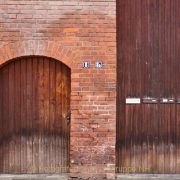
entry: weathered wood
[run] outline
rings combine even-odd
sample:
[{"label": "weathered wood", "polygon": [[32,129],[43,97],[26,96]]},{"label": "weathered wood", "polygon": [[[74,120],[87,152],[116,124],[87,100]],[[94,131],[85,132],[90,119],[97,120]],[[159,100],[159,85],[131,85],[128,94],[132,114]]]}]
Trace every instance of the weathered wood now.
[{"label": "weathered wood", "polygon": [[62,125],[62,64],[56,62],[56,68],[55,73],[56,79],[56,102],[58,102],[56,106],[55,115],[55,127],[56,143],[56,155],[58,155],[58,158],[56,158],[56,167],[62,167],[62,158],[63,157],[59,156],[62,152],[61,153],[62,149],[61,138],[62,137],[61,133]]},{"label": "weathered wood", "polygon": [[67,68],[65,67],[66,68],[62,68],[62,128],[61,132],[62,132],[61,136],[62,148],[62,154],[64,157],[62,160],[62,167],[65,167],[66,165],[67,158],[66,149],[65,149],[67,144],[66,140],[66,136],[67,122],[66,118],[67,112],[67,96],[66,98],[67,94]]},{"label": "weathered wood", "polygon": [[44,163],[45,167],[48,167],[50,164],[50,133],[50,104],[49,100],[50,96],[50,78],[49,74],[50,72],[49,68],[50,60],[48,58],[44,58],[44,115],[45,131],[45,144],[43,145],[45,145],[44,149],[45,147],[44,159]]},{"label": "weathered wood", "polygon": [[[66,167],[69,165],[70,131],[70,126],[67,126],[67,121],[66,116],[68,110],[70,113],[70,100],[71,88],[70,84],[71,78],[71,72],[69,68],[62,63],[52,59],[37,57],[25,58],[21,60],[12,61],[0,69],[0,120],[1,124],[0,131],[0,172],[3,173],[19,174],[34,173],[54,173],[54,169],[57,167]],[[48,169],[48,167],[52,167],[52,171]]]},{"label": "weathered wood", "polygon": [[[3,122],[1,122],[0,131],[0,173],[3,173],[3,147],[2,149],[3,145]],[[3,95],[3,68],[1,68],[0,71],[0,97],[4,96]],[[0,114],[2,118],[3,116],[3,102],[1,99],[0,104]]]},{"label": "weathered wood", "polygon": [[4,129],[3,134],[4,138],[3,143],[3,147],[1,148],[4,148],[3,157],[4,155],[3,162],[4,162],[3,167],[4,170],[2,171],[5,173],[9,173],[9,143],[5,143],[10,141],[9,136],[9,66],[5,66],[4,68],[3,66],[3,98],[2,96],[3,104],[3,126],[4,124],[3,129]]},{"label": "weathered wood", "polygon": [[39,128],[38,126],[39,122],[38,113],[38,101],[37,97],[38,93],[38,62],[37,58],[33,58],[33,73],[32,71],[33,77],[33,125],[32,123],[33,129],[33,135],[32,133],[33,141],[33,166],[35,167],[39,167],[39,155],[38,157],[39,151],[39,142],[38,144],[39,139],[38,128]]},{"label": "weathered wood", "polygon": [[9,172],[13,172],[14,170],[14,165],[15,161],[14,163],[15,157],[15,142],[14,125],[14,116],[15,110],[14,112],[15,108],[14,110],[15,103],[14,98],[15,98],[14,95],[14,86],[15,82],[14,75],[14,63],[11,63],[9,66],[9,134],[12,138],[12,139],[9,143]]},{"label": "weathered wood", "polygon": [[[39,167],[43,167],[44,165],[44,90],[43,92],[44,88],[44,65],[43,58],[39,58],[38,61],[38,96],[37,94],[38,102],[38,112],[39,118],[38,116],[39,122],[39,140]],[[44,168],[42,168],[39,173],[44,173]]]},{"label": "weathered wood", "polygon": [[28,58],[27,61],[27,173],[32,173],[32,171],[30,169],[33,163],[33,138],[32,140],[33,128],[32,124],[33,122],[33,90],[33,78],[32,74],[33,68],[33,62],[31,58]]},{"label": "weathered wood", "polygon": [[[117,75],[117,125],[116,162],[116,167],[136,167],[136,173],[144,173],[146,172],[139,172],[138,166],[150,168],[150,172],[147,168],[146,173],[180,173],[180,143],[179,139],[180,135],[179,131],[180,121],[180,106],[177,102],[177,99],[180,98],[180,85],[179,80],[180,72],[179,57],[180,59],[179,48],[180,43],[179,13],[178,8],[180,4],[179,0],[138,0],[134,1],[130,0],[119,0],[117,3]],[[124,103],[126,98],[152,98],[157,98],[158,104],[151,104],[129,105]],[[160,104],[159,99],[170,98],[176,99],[176,102],[171,104]]]},{"label": "weathered wood", "polygon": [[[56,94],[56,87],[55,70],[55,60],[51,60],[50,67],[50,120],[51,118],[50,125],[50,142],[51,140],[50,147],[50,154],[51,158],[50,156],[51,161],[50,163],[50,167],[55,167],[56,157],[55,152],[56,154],[56,146],[55,141],[56,143],[55,134],[55,116]],[[63,157],[63,154],[62,155]]]},{"label": "weathered wood", "polygon": [[21,61],[19,60],[15,62],[15,93],[14,91],[15,97],[15,129],[15,136],[16,134],[15,143],[15,164],[16,162],[14,173],[16,174],[21,172],[21,97],[21,74],[20,70],[21,66]]},{"label": "weathered wood", "polygon": [[26,132],[27,126],[27,81],[26,77],[27,69],[27,63],[26,59],[22,59],[21,62],[21,70],[20,68],[21,76],[21,97],[20,95],[21,103],[21,173],[26,173],[27,171],[27,130]]}]

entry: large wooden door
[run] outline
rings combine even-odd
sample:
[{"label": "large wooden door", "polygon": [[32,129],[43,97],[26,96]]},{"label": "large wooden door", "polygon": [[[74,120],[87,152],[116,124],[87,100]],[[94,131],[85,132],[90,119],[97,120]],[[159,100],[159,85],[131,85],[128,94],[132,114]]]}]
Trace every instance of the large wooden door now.
[{"label": "large wooden door", "polygon": [[[69,125],[67,125],[67,112],[70,112],[70,79],[71,73],[69,68],[60,62],[52,59],[39,57],[32,57],[13,61],[6,65],[0,68],[0,173],[56,173],[68,171],[69,159]],[[56,168],[56,172],[55,172],[54,168]]]},{"label": "large wooden door", "polygon": [[[177,102],[180,97],[180,10],[180,0],[117,0],[117,46],[118,44],[117,75],[118,80],[117,87],[117,133],[116,156],[117,158],[116,167],[130,167],[131,173],[165,173],[180,174],[180,106]],[[130,105],[125,103],[125,98],[141,98],[141,104]],[[152,99],[157,97],[158,103],[153,104],[143,103],[142,100],[144,98]],[[175,99],[175,103],[168,104],[159,102],[162,98]],[[134,166],[135,170],[131,171]],[[118,172],[122,172],[121,168]]]}]

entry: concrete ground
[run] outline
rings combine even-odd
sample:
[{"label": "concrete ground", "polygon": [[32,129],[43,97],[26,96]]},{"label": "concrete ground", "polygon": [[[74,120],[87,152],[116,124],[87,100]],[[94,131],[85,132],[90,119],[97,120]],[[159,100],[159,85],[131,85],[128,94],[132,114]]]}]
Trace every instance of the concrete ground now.
[{"label": "concrete ground", "polygon": [[[0,180],[69,180],[69,175],[67,174],[31,174],[19,174],[21,175],[15,174],[17,175],[9,174],[1,174],[0,176]],[[180,180],[180,175],[163,175],[153,174],[155,175],[147,174],[116,174],[116,179],[119,180],[131,180],[129,179],[136,180],[171,180]]]},{"label": "concrete ground", "polygon": [[120,180],[131,180],[129,179],[138,180],[157,180],[155,179],[160,180],[180,180],[180,174],[178,175],[172,175],[170,174],[166,175],[162,174],[164,175],[156,174],[116,174],[117,179]]},{"label": "concrete ground", "polygon": [[45,179],[50,180],[69,180],[69,174],[31,174],[33,175],[29,174],[18,174],[20,175],[16,174],[17,175],[9,174],[1,174],[0,176],[0,180],[31,180],[29,179],[37,180],[35,179],[40,180],[47,180]]}]

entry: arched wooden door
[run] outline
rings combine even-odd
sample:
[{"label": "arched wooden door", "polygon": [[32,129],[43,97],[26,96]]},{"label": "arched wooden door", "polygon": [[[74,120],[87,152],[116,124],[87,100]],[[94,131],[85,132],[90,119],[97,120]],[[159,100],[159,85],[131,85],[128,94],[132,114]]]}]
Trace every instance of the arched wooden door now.
[{"label": "arched wooden door", "polygon": [[68,168],[64,169],[69,165],[69,126],[67,123],[67,112],[70,112],[70,69],[62,63],[53,59],[38,57],[26,58],[13,61],[6,65],[0,68],[0,173],[55,173],[54,168],[56,168],[56,172],[68,171]]}]

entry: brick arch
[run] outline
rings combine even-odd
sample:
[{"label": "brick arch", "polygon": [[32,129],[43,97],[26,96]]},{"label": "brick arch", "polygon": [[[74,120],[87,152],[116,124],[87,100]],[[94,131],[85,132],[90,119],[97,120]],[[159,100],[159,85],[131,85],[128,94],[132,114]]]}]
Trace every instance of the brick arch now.
[{"label": "brick arch", "polygon": [[53,58],[60,61],[68,66],[68,67],[73,68],[73,67],[80,58],[81,57],[69,48],[65,47],[61,44],[57,42],[37,40],[30,40],[28,41],[24,41],[11,43],[11,44],[0,47],[0,66],[7,63],[7,62],[12,60],[18,58],[26,56],[41,56]]}]

